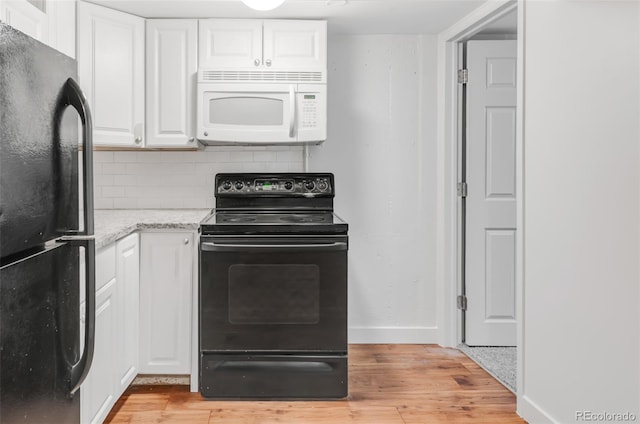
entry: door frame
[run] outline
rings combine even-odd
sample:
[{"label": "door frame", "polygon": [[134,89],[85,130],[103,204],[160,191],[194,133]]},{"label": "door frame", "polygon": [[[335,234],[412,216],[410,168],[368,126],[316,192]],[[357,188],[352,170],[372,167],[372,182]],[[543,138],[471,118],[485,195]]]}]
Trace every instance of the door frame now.
[{"label": "door frame", "polygon": [[523,268],[524,210],[523,206],[524,194],[523,114],[524,60],[524,2],[517,0],[488,1],[449,28],[438,35],[438,70],[437,171],[437,193],[436,274],[438,303],[441,307],[438,312],[439,345],[454,347],[461,343],[463,316],[456,306],[458,294],[461,294],[461,260],[462,256],[461,223],[461,202],[457,195],[457,185],[460,169],[459,156],[461,130],[458,118],[461,102],[457,81],[457,72],[461,59],[458,49],[459,43],[468,39],[492,22],[517,9],[518,17],[517,42],[518,53],[517,62],[517,104],[516,157],[516,190],[518,194],[517,212],[516,260],[517,358],[517,393],[521,393],[523,386],[523,289],[524,285]]}]

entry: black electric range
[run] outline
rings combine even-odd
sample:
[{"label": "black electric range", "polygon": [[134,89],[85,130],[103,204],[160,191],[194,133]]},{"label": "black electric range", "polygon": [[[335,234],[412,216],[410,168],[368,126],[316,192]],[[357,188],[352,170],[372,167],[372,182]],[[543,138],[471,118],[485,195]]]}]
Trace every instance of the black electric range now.
[{"label": "black electric range", "polygon": [[312,174],[283,173],[279,174],[217,174],[216,179],[216,209],[200,223],[202,235],[229,234],[298,234],[302,233],[323,234],[347,234],[348,224],[333,212],[334,178],[332,174]]},{"label": "black electric range", "polygon": [[347,275],[348,225],[333,212],[333,201],[335,194],[334,175],[327,173],[283,173],[279,174],[217,174],[215,181],[216,208],[201,222],[200,255],[200,392],[206,398],[341,398],[347,396]]}]

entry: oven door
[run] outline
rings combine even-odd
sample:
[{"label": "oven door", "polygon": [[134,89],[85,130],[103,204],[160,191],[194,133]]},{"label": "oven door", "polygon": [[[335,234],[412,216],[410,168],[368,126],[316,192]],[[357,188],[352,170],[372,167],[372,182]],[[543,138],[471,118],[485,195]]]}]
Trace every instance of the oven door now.
[{"label": "oven door", "polygon": [[198,139],[203,143],[213,145],[221,143],[252,143],[277,142],[288,143],[297,141],[295,126],[295,107],[297,84],[240,84],[218,83],[200,83],[198,87],[199,108],[197,117]]},{"label": "oven door", "polygon": [[347,237],[253,237],[202,237],[200,247],[200,347],[202,351],[231,352],[347,352]]}]

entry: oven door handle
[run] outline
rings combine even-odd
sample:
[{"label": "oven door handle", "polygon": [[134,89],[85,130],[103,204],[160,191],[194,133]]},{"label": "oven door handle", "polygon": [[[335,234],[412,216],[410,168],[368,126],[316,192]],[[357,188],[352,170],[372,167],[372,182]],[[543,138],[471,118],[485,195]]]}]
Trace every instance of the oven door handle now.
[{"label": "oven door handle", "polygon": [[209,252],[236,252],[259,251],[269,250],[282,251],[288,250],[301,251],[345,251],[349,248],[346,242],[321,243],[315,244],[224,244],[209,242],[201,242],[201,250]]}]

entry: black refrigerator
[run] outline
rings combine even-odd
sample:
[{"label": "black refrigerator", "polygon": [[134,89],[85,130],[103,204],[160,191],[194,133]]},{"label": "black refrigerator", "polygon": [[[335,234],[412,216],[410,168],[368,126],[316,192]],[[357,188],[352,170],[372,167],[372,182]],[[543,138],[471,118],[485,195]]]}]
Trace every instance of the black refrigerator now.
[{"label": "black refrigerator", "polygon": [[[80,386],[89,371],[93,354],[95,318],[95,247],[93,237],[93,219],[91,117],[86,100],[77,83],[77,64],[74,60],[0,22],[0,423],[80,423]],[[80,294],[84,292],[86,321],[84,333],[80,334]]]}]

